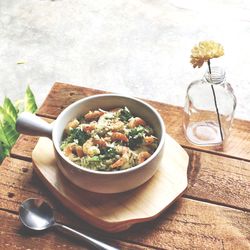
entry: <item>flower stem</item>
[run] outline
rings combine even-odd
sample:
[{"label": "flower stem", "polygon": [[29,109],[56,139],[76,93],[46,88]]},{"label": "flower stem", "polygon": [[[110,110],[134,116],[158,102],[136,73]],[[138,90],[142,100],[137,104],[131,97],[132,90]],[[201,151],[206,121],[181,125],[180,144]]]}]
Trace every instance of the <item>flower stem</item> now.
[{"label": "flower stem", "polygon": [[[219,111],[218,109],[216,96],[214,88],[215,87],[211,84],[212,91],[214,100],[215,108],[216,108],[217,118],[219,126],[220,131],[221,141],[223,141],[223,136],[221,124]],[[210,75],[211,77],[211,71],[210,60],[208,60],[208,66]]]}]

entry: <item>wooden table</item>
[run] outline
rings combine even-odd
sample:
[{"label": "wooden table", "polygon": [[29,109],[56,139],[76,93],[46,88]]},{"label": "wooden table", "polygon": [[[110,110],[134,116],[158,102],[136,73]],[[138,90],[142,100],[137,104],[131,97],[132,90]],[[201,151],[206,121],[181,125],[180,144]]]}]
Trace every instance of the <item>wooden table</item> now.
[{"label": "wooden table", "polygon": [[[0,239],[0,248],[11,249],[80,249],[89,247],[83,243],[72,238],[54,231],[38,233],[31,232],[21,226],[18,217],[18,210],[21,202],[30,197],[42,197],[49,201],[54,207],[57,220],[103,239],[108,243],[122,249],[250,249],[250,122],[236,119],[229,140],[223,149],[200,148],[190,144],[184,138],[182,128],[182,108],[152,101],[147,101],[160,112],[166,124],[167,131],[177,142],[183,146],[190,156],[188,172],[189,185],[184,195],[180,198],[168,209],[153,221],[135,225],[127,231],[115,234],[103,233],[80,220],[58,202],[34,173],[32,169],[31,156],[32,150],[36,144],[37,138],[21,135],[11,151],[11,156],[6,158],[0,168],[0,216],[1,220]],[[83,97],[103,92],[102,91],[65,84],[56,83],[51,90],[45,101],[36,114],[53,121],[63,109],[73,102]]]}]

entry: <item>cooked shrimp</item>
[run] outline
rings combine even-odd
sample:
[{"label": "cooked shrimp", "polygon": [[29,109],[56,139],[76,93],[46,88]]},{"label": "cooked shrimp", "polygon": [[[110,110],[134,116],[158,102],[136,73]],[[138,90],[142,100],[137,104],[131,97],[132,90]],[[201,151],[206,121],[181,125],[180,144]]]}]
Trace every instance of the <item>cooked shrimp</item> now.
[{"label": "cooked shrimp", "polygon": [[139,153],[138,156],[138,164],[142,163],[143,162],[151,156],[151,154],[146,151],[143,151]]},{"label": "cooked shrimp", "polygon": [[128,125],[130,128],[134,128],[140,126],[138,125],[145,126],[146,125],[145,121],[142,119],[138,117],[136,117],[130,120]]},{"label": "cooked shrimp", "polygon": [[112,124],[112,131],[122,131],[124,128],[124,123],[121,121],[116,121],[116,122]]},{"label": "cooked shrimp", "polygon": [[94,124],[82,124],[82,130],[86,132],[86,133],[90,133],[91,131],[95,129],[96,125]]},{"label": "cooked shrimp", "polygon": [[82,158],[84,155],[82,147],[78,145],[76,145],[75,148],[76,153],[78,157]]},{"label": "cooked shrimp", "polygon": [[156,138],[153,136],[145,136],[144,141],[146,145],[150,145],[155,142]]},{"label": "cooked shrimp", "polygon": [[111,138],[112,141],[121,141],[128,142],[129,141],[126,135],[119,132],[113,132]]},{"label": "cooked shrimp", "polygon": [[119,159],[111,165],[111,167],[112,169],[120,167],[124,165],[127,161],[128,160],[124,157],[120,157],[120,159]]},{"label": "cooked shrimp", "polygon": [[100,146],[101,147],[106,147],[107,145],[106,141],[102,138],[98,139],[93,139],[93,144],[96,145]]},{"label": "cooked shrimp", "polygon": [[102,111],[96,110],[94,111],[90,111],[83,117],[87,120],[94,120],[98,118],[104,114],[104,112]]},{"label": "cooked shrimp", "polygon": [[63,150],[65,155],[68,156],[72,154],[75,146],[75,143],[70,143],[63,149],[65,150]]},{"label": "cooked shrimp", "polygon": [[91,156],[92,158],[92,156],[100,154],[100,151],[97,146],[94,146],[93,139],[91,138],[89,139],[83,144],[82,149],[84,154],[87,155]]},{"label": "cooked shrimp", "polygon": [[99,155],[100,153],[100,151],[98,147],[96,146],[91,146],[88,150],[88,155],[92,157],[95,155]]},{"label": "cooked shrimp", "polygon": [[118,153],[122,153],[122,156],[116,161],[111,165],[111,168],[117,168],[122,166],[126,164],[129,158],[129,149],[127,147],[119,146],[117,148]]},{"label": "cooked shrimp", "polygon": [[70,129],[76,128],[79,124],[79,121],[77,119],[73,119],[75,120],[69,122],[67,125],[66,129],[67,133]]},{"label": "cooked shrimp", "polygon": [[78,156],[79,157],[83,157],[84,153],[83,152],[82,147],[74,143],[71,143],[67,145],[64,149],[64,154],[67,156],[73,155],[74,154]]}]

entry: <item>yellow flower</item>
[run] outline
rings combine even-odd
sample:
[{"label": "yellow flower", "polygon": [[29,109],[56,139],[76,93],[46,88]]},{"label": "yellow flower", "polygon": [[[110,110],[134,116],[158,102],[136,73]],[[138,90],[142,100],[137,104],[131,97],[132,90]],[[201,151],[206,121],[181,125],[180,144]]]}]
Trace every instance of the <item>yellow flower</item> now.
[{"label": "yellow flower", "polygon": [[198,66],[200,68],[203,64],[205,62],[213,58],[217,58],[224,55],[224,50],[222,45],[213,41],[201,41],[198,46],[193,47],[191,57],[191,62],[194,68]]}]

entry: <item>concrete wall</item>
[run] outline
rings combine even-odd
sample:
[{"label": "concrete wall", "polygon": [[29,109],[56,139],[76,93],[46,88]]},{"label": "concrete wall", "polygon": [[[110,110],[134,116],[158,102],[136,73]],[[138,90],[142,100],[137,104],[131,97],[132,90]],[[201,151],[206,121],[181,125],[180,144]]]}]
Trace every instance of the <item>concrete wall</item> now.
[{"label": "concrete wall", "polygon": [[246,0],[211,0],[207,1],[161,0],[58,0],[52,1],[44,0],[0,0],[0,103],[6,95],[16,100],[22,97],[28,83],[34,92],[39,105],[43,101],[52,85],[56,81],[64,82],[137,96],[183,106],[186,88],[191,81],[202,76],[206,69],[205,65],[200,69],[193,69],[189,61],[191,48],[201,40],[212,39],[224,45],[225,55],[221,58],[212,60],[213,65],[222,65],[226,70],[228,79],[232,84],[238,100],[236,117],[250,120],[250,105],[248,105],[250,98],[250,78],[248,72],[250,68],[250,2]]}]

